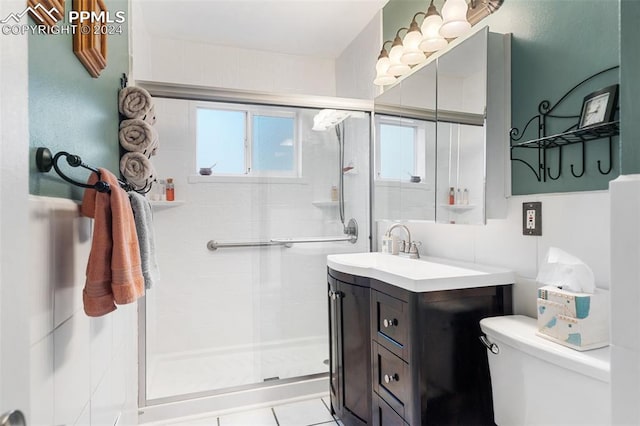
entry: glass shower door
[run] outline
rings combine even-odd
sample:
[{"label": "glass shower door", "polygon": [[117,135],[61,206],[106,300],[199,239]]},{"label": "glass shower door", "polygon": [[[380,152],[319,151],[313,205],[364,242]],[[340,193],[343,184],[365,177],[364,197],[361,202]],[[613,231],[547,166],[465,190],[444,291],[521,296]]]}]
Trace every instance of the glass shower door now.
[{"label": "glass shower door", "polygon": [[[159,177],[174,177],[177,204],[160,203],[154,208],[157,254],[162,276],[160,283],[147,292],[145,323],[146,402],[150,405],[285,383],[326,374],[329,360],[326,279],[326,258],[328,254],[369,250],[369,114],[348,113],[337,132],[334,125],[322,130],[313,130],[317,109],[210,103],[158,98],[155,109],[166,118],[156,124],[163,146],[154,160]],[[216,111],[244,112],[246,126],[243,131],[221,132],[215,126],[198,133],[195,123]],[[357,221],[361,232],[355,245],[347,241],[286,243],[285,239],[305,241],[323,237],[346,237],[342,217]],[[244,164],[233,155],[235,169],[224,166],[228,146],[245,146]],[[344,199],[342,216],[340,202],[332,199],[332,188],[342,186]],[[215,164],[212,176],[197,175],[197,170]],[[246,138],[242,143],[226,143],[233,136]],[[242,173],[215,173],[219,166],[221,171],[242,169]],[[288,119],[293,125],[292,133],[286,130]],[[215,146],[202,149],[206,139]]]}]

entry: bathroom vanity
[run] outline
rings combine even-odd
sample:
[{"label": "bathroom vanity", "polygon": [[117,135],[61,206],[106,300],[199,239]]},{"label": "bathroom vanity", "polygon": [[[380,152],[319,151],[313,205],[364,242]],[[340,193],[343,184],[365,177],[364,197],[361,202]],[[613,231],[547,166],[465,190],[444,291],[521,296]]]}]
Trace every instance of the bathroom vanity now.
[{"label": "bathroom vanity", "polygon": [[428,425],[433,424],[494,425],[489,373],[485,349],[478,338],[480,334],[479,322],[482,318],[512,313],[512,293],[513,273],[506,270],[433,258],[416,260],[378,253],[359,253],[328,256],[328,278],[330,345],[330,386],[332,411],[347,425]]}]

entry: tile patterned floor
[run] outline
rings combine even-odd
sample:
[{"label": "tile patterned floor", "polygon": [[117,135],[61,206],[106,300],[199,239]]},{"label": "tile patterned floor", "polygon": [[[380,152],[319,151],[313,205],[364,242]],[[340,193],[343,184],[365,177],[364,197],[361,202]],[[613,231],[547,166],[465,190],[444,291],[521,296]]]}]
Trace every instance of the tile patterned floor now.
[{"label": "tile patterned floor", "polygon": [[343,425],[340,421],[334,418],[330,411],[328,397],[306,400],[254,410],[234,413],[221,416],[215,416],[209,417],[203,416],[198,419],[192,419],[188,421],[178,421],[167,423],[173,426],[275,426],[292,426]]}]

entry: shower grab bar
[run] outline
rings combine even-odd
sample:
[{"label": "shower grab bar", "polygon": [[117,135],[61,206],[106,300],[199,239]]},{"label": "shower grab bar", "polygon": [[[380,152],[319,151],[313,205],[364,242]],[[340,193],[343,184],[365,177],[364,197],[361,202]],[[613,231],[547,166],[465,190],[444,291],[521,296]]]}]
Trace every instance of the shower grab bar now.
[{"label": "shower grab bar", "polygon": [[277,238],[271,239],[271,242],[283,244],[306,243],[317,243],[328,242],[355,241],[357,238],[354,236],[338,236],[336,237],[320,237],[298,238]]},{"label": "shower grab bar", "polygon": [[320,237],[298,238],[274,238],[268,241],[244,242],[218,242],[211,239],[207,244],[208,250],[215,251],[220,248],[239,248],[256,247],[279,246],[290,247],[294,244],[303,243],[339,242],[344,241],[355,243],[358,237],[353,236],[337,236],[335,237]]}]

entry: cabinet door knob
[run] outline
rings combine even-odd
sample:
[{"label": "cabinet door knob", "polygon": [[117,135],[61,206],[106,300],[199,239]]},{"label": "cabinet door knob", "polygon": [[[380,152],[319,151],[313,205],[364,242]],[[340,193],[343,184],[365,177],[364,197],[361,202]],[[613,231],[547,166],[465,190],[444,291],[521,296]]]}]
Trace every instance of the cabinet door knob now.
[{"label": "cabinet door knob", "polygon": [[398,374],[395,373],[390,375],[385,374],[384,376],[384,380],[387,384],[395,381],[395,382],[399,381],[399,377]]},{"label": "cabinet door knob", "polygon": [[393,327],[398,325],[398,323],[397,319],[393,318],[394,319],[385,319],[383,320],[383,324],[385,328]]},{"label": "cabinet door knob", "polygon": [[329,290],[328,294],[329,298],[333,298],[335,292],[333,290]]}]

